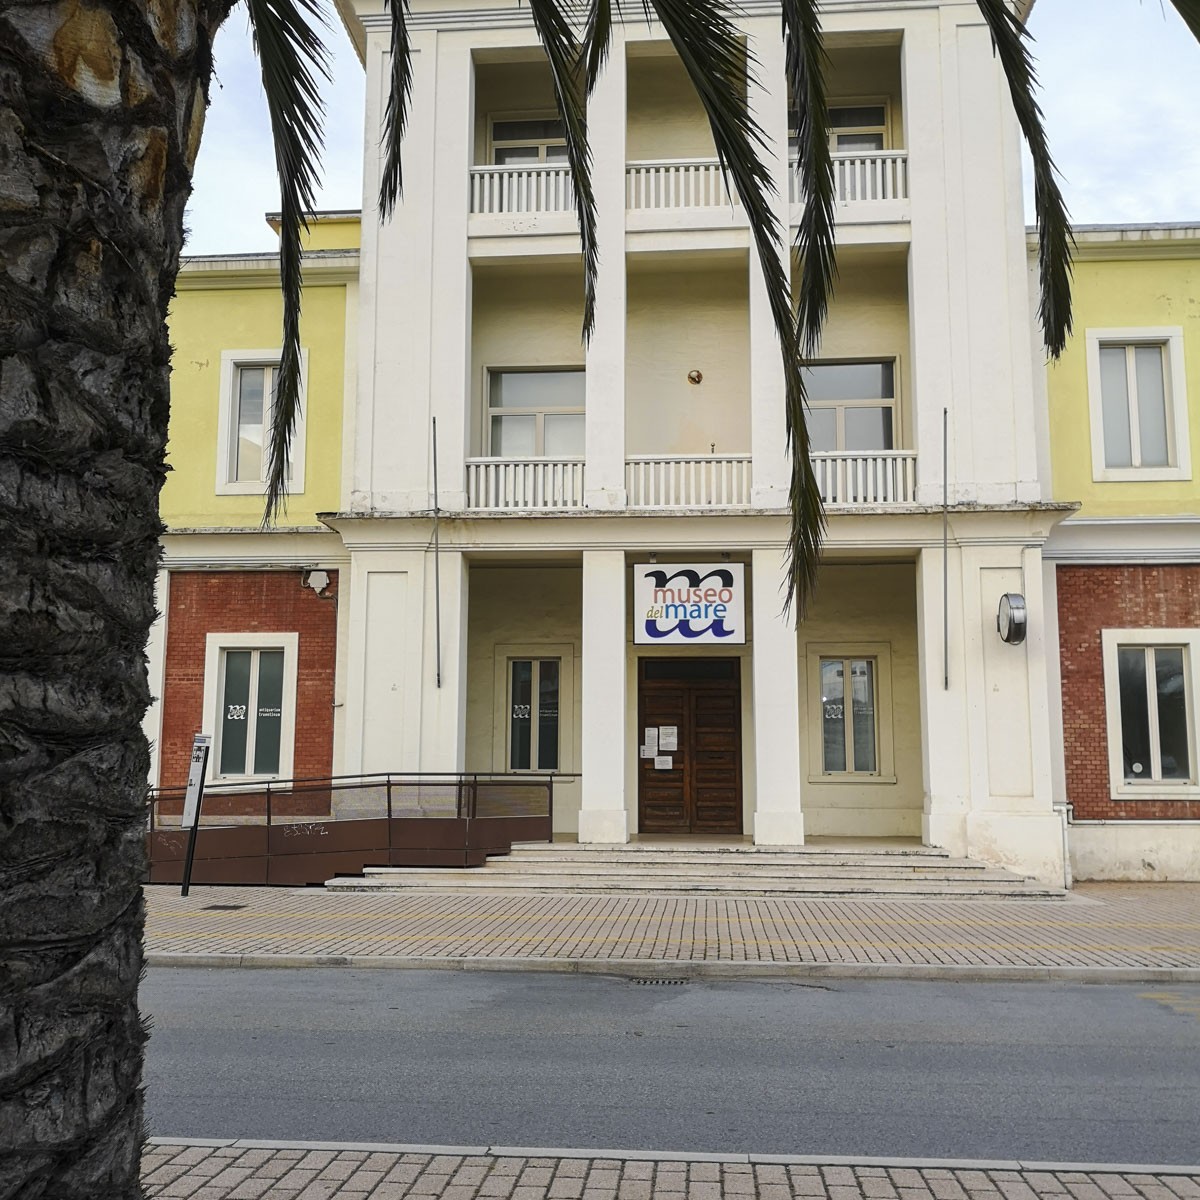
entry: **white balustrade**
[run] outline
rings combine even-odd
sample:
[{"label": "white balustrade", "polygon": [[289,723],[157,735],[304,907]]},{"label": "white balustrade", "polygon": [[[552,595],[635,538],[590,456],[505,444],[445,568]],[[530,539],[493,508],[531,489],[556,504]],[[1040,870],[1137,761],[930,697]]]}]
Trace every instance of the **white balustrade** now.
[{"label": "white balustrade", "polygon": [[714,455],[710,456],[644,456],[626,459],[626,486],[629,507],[692,507],[701,508],[746,506],[750,503],[751,485],[751,460],[749,456]]},{"label": "white balustrade", "polygon": [[545,459],[521,460],[498,458],[467,459],[467,506],[472,509],[495,510],[526,509],[567,509],[584,507],[584,461],[580,459]]},{"label": "white balustrade", "polygon": [[717,159],[696,159],[692,160],[666,160],[634,162],[627,165],[627,207],[632,210],[674,209],[728,206],[731,202]]},{"label": "white balustrade", "polygon": [[520,214],[573,212],[575,207],[574,194],[568,167],[564,166],[492,166],[471,168],[471,214]]},{"label": "white balustrade", "polygon": [[[838,153],[832,154],[834,175],[835,198],[838,203],[905,200],[909,198],[908,189],[907,153],[902,151],[862,154]],[[793,159],[790,174],[790,199],[793,204],[801,204],[800,183]]]},{"label": "white balustrade", "polygon": [[815,452],[810,456],[823,500],[830,506],[909,504],[916,500],[916,453],[908,451],[881,451],[877,452]]}]

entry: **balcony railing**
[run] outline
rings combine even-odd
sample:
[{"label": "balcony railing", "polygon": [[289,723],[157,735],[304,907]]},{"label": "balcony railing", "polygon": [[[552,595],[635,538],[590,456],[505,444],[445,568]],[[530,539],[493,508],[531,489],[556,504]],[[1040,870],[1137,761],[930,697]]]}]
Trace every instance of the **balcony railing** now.
[{"label": "balcony railing", "polygon": [[626,488],[629,507],[650,507],[723,508],[749,505],[751,489],[751,458],[743,455],[714,455],[710,456],[649,456],[626,459]]},{"label": "balcony railing", "polygon": [[[909,199],[908,186],[907,153],[902,151],[865,154],[833,154],[835,197],[838,203],[905,200]],[[790,176],[790,199],[793,204],[801,204],[800,185],[793,160]]]},{"label": "balcony railing", "polygon": [[575,201],[568,167],[557,166],[491,166],[471,168],[471,214],[565,213],[574,211]]},{"label": "balcony railing", "polygon": [[584,461],[580,459],[542,459],[520,460],[497,458],[467,459],[467,508],[488,510],[539,509],[566,509],[584,507]]},{"label": "balcony railing", "polygon": [[814,469],[823,500],[830,506],[864,506],[914,503],[916,493],[916,453],[908,451],[874,452],[816,452],[811,455]]},{"label": "balcony railing", "polygon": [[646,161],[630,163],[627,167],[627,207],[631,210],[653,210],[727,206],[732,202],[723,180],[718,161],[714,158]]}]

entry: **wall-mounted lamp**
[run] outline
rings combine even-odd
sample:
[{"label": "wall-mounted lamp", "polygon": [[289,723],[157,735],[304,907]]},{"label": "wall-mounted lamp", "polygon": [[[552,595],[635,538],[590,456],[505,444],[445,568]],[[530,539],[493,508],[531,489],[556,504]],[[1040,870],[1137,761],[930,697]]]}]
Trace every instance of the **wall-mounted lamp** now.
[{"label": "wall-mounted lamp", "polygon": [[1027,633],[1028,619],[1026,603],[1023,595],[1016,593],[1008,593],[1001,596],[997,616],[997,629],[1003,641],[1011,645],[1018,645],[1024,642]]},{"label": "wall-mounted lamp", "polygon": [[693,385],[698,385],[702,383],[703,379],[703,373],[699,370],[694,369],[689,371],[687,377],[689,383]]}]

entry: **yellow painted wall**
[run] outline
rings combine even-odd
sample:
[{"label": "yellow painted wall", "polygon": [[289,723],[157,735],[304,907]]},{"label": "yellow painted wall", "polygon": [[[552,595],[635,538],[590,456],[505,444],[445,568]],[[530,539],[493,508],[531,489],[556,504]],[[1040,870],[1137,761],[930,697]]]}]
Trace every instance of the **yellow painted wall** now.
[{"label": "yellow painted wall", "polygon": [[[702,260],[693,260],[689,269],[631,270],[627,282],[626,445],[628,454],[708,454],[714,442],[718,455],[750,452],[748,270],[745,262],[706,268]],[[700,370],[704,381],[694,386],[687,378],[691,370]]]},{"label": "yellow painted wall", "polygon": [[[173,347],[168,462],[171,468],[161,499],[163,519],[169,527],[257,527],[264,513],[261,495],[219,496],[216,491],[221,352],[278,348],[281,342],[282,304],[278,288],[235,288],[218,286],[203,290],[181,289],[173,301],[168,320]],[[305,401],[306,435],[305,490],[290,497],[287,512],[279,518],[279,525],[315,525],[317,511],[334,511],[339,507],[345,356],[346,286],[318,286],[310,278],[303,297],[302,345],[308,350],[307,392]]]},{"label": "yellow painted wall", "polygon": [[900,48],[892,47],[835,48],[830,51],[830,66],[827,74],[830,105],[885,100],[888,106],[889,136],[885,144],[894,150],[905,146],[903,119]]},{"label": "yellow painted wall", "polygon": [[475,84],[475,142],[473,162],[477,165],[490,163],[489,118],[498,117],[540,115],[552,116],[557,113],[552,81],[548,65],[544,62],[484,63],[476,65]]},{"label": "yellow painted wall", "polygon": [[[1081,516],[1138,516],[1200,514],[1200,485],[1195,474],[1200,468],[1200,257],[1172,259],[1077,260],[1074,267],[1074,334],[1058,363],[1048,367],[1048,395],[1054,499],[1082,502]],[[1087,328],[1127,328],[1175,326],[1183,327],[1189,433],[1193,479],[1182,481],[1140,482],[1094,482],[1093,477],[1086,353]]]},{"label": "yellow painted wall", "polygon": [[632,162],[672,158],[713,158],[716,154],[709,127],[703,108],[679,59],[673,56],[635,57],[629,59],[627,69],[627,159]]},{"label": "yellow painted wall", "polygon": [[[923,801],[915,571],[911,564],[851,566],[823,565],[816,596],[808,617],[798,627],[798,649],[800,670],[803,801],[806,836],[920,836]],[[848,781],[841,783],[822,781],[819,733],[820,712],[809,712],[808,646],[837,645],[852,653],[855,644],[886,643],[890,649],[892,735],[894,750],[895,782]]]},{"label": "yellow painted wall", "polygon": [[[573,676],[572,712],[560,714],[560,769],[565,772],[579,771],[581,747],[581,685],[582,570],[577,567],[489,567],[472,565],[469,578],[468,643],[465,768],[469,771],[504,771],[505,755],[496,747],[497,729],[503,738],[506,711],[496,709],[496,646],[572,646],[571,669]],[[555,788],[555,831],[574,831],[578,829],[579,782],[564,781]]]},{"label": "yellow painted wall", "polygon": [[[357,250],[361,245],[361,216],[357,213],[347,215],[315,214],[308,218],[308,228],[301,230],[301,246],[304,251]],[[278,235],[280,222],[270,218],[267,223]]]}]

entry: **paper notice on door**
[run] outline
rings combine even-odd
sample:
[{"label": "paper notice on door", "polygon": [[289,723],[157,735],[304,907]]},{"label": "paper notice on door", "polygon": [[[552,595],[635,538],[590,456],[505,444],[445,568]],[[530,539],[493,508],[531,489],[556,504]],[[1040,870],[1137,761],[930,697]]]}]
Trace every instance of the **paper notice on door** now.
[{"label": "paper notice on door", "polygon": [[673,770],[673,760],[672,756],[655,755],[654,760],[654,766],[655,770]]},{"label": "paper notice on door", "polygon": [[678,748],[678,727],[670,726],[659,727],[659,747],[665,751],[676,751]]},{"label": "paper notice on door", "polygon": [[659,731],[657,727],[645,727],[644,732],[644,745],[652,750],[657,748],[659,743]]},{"label": "paper notice on door", "polygon": [[656,756],[656,748],[649,746],[642,746],[639,748],[640,752],[640,758],[645,759],[654,759]]}]

